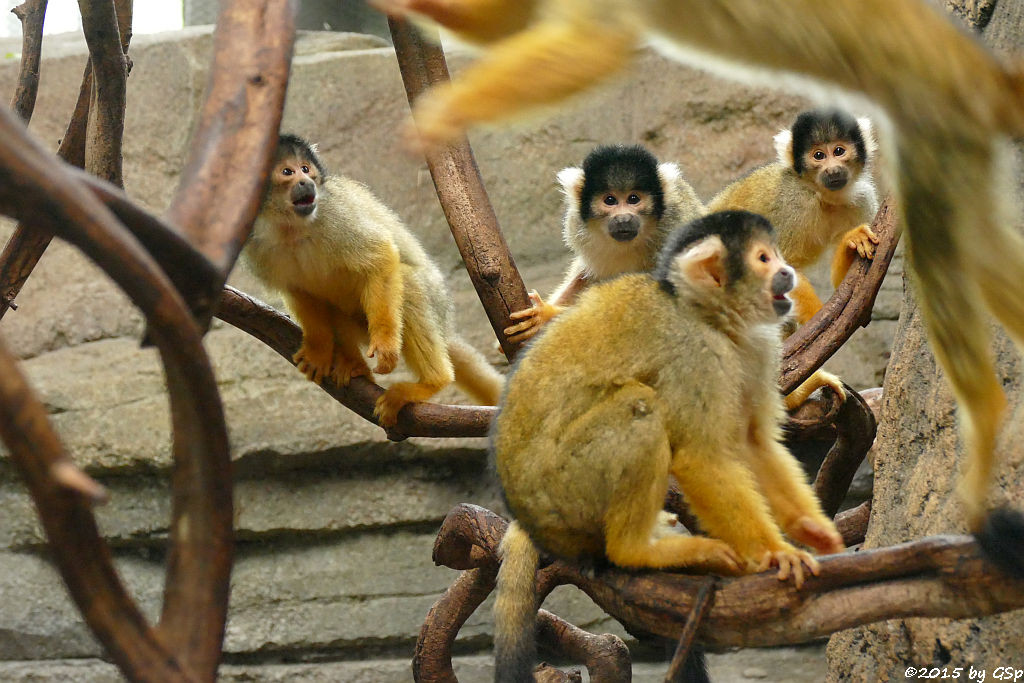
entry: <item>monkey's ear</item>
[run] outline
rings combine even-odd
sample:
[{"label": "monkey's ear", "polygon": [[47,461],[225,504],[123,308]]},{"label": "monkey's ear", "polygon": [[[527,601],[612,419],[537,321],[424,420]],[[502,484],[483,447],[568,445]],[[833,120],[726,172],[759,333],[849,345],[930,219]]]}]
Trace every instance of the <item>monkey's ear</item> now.
[{"label": "monkey's ear", "polygon": [[878,144],[873,125],[870,119],[866,117],[859,117],[857,123],[859,128],[864,142],[867,159],[862,161],[869,164],[874,162],[878,149]]},{"label": "monkey's ear", "polygon": [[570,199],[579,202],[585,178],[583,169],[578,167],[567,167],[557,173],[556,178],[560,185],[565,196]]},{"label": "monkey's ear", "polygon": [[793,158],[792,141],[792,132],[788,129],[783,129],[773,137],[776,152],[779,162],[785,166],[791,168],[795,165],[795,161]]},{"label": "monkey's ear", "polygon": [[673,162],[664,162],[657,165],[657,173],[661,182],[663,191],[678,184],[682,176],[679,166]]},{"label": "monkey's ear", "polygon": [[700,288],[719,288],[725,285],[725,266],[726,248],[718,235],[712,235],[701,240],[688,248],[675,258],[674,268],[678,274],[693,286]]},{"label": "monkey's ear", "polygon": [[318,149],[319,143],[310,143],[309,148],[314,154],[318,152]]}]

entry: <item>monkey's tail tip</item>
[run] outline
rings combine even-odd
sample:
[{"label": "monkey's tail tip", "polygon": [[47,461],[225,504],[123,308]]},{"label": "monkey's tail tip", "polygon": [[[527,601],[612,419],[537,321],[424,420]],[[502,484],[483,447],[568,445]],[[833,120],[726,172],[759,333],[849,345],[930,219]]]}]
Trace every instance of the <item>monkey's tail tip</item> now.
[{"label": "monkey's tail tip", "polygon": [[1015,577],[1024,579],[1024,514],[1016,510],[1001,507],[988,515],[981,528],[974,535],[987,558],[1007,573]]}]

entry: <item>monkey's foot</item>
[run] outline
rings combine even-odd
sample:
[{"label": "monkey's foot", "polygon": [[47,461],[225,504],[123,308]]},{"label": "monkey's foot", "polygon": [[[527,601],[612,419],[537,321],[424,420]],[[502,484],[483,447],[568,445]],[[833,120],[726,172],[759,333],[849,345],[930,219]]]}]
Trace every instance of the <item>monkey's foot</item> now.
[{"label": "monkey's foot", "polygon": [[330,374],[333,354],[331,349],[322,349],[318,347],[309,347],[304,342],[293,356],[293,360],[299,370],[310,380],[318,384],[321,382],[322,378]]},{"label": "monkey's foot", "polygon": [[365,361],[361,358],[353,359],[337,353],[334,358],[333,369],[331,375],[332,379],[340,386],[347,386],[353,377],[364,376],[373,379],[373,374]]},{"label": "monkey's foot", "polygon": [[397,422],[398,414],[404,406],[410,403],[423,401],[429,398],[443,387],[424,383],[399,382],[391,386],[377,399],[375,407],[374,414],[381,426],[386,427],[394,426]]},{"label": "monkey's foot", "polygon": [[810,554],[787,544],[782,549],[765,552],[756,571],[764,571],[776,565],[779,569],[777,577],[781,582],[787,580],[792,574],[795,587],[799,589],[803,585],[805,576],[804,569],[805,565],[812,575],[817,576],[821,570],[817,560]]},{"label": "monkey's foot", "polygon": [[374,371],[378,374],[387,374],[393,371],[397,365],[400,355],[400,346],[396,344],[371,343],[367,353],[369,357],[378,359]]},{"label": "monkey's foot", "polygon": [[811,547],[821,554],[828,554],[842,552],[845,548],[842,538],[831,521],[824,517],[818,518],[810,516],[802,516],[796,520],[785,530],[787,536],[800,543]]},{"label": "monkey's foot", "polygon": [[879,239],[866,223],[849,231],[843,235],[842,240],[850,250],[855,250],[862,258],[871,259],[873,258]]},{"label": "monkey's foot", "polygon": [[545,303],[535,289],[529,292],[529,297],[533,305],[529,308],[513,312],[509,316],[512,321],[522,321],[506,328],[504,331],[510,342],[521,343],[531,338],[539,331],[541,327],[561,312],[564,308]]},{"label": "monkey's foot", "polygon": [[688,556],[684,566],[709,573],[728,575],[737,575],[742,574],[744,564],[742,559],[733,547],[726,543],[717,539],[702,537],[683,537],[691,543],[688,547]]}]

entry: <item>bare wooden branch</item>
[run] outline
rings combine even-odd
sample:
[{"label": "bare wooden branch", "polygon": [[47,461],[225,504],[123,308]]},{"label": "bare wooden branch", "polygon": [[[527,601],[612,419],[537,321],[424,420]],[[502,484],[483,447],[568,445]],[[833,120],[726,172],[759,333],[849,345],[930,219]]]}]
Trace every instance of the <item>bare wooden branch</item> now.
[{"label": "bare wooden branch", "polygon": [[169,223],[178,227],[182,236],[211,262],[220,276],[195,282],[186,292],[190,309],[201,312],[197,319],[203,329],[209,324],[222,287],[256,218],[276,144],[289,74],[295,33],[293,0],[223,0],[214,37],[214,58],[206,97],[188,159],[181,174],[181,181],[166,215]]},{"label": "bare wooden branch", "polygon": [[780,386],[783,393],[787,395],[833,355],[858,328],[868,324],[875,299],[897,246],[899,237],[896,214],[891,196],[885,200],[874,218],[871,228],[880,239],[873,260],[857,258],[840,285],[818,313],[785,341]]},{"label": "bare wooden branch", "polygon": [[536,639],[549,650],[586,666],[592,683],[617,683],[630,680],[632,662],[630,652],[621,638],[612,634],[595,635],[583,630],[542,608],[538,613]]},{"label": "bare wooden branch", "polygon": [[34,109],[39,86],[42,33],[47,0],[27,0],[10,11],[18,17],[22,25],[23,40],[19,76],[15,94],[12,100],[11,109],[27,124],[31,119]]},{"label": "bare wooden branch", "polygon": [[[847,628],[885,619],[917,616],[957,618],[990,614],[1024,607],[1024,581],[1010,578],[985,559],[971,537],[936,536],[888,548],[820,557],[822,575],[809,578],[799,591],[789,582],[779,582],[774,571],[742,577],[722,579],[701,636],[706,645],[751,647],[801,643]],[[586,573],[570,563],[555,562],[560,581],[578,586],[609,614],[622,622],[631,631],[678,639],[704,577],[665,572],[639,572],[610,568]],[[496,566],[496,548],[507,524],[500,517],[475,506],[457,506],[446,518],[439,533],[439,545],[451,545],[452,549],[435,547],[435,558],[453,559],[457,568]]]},{"label": "bare wooden branch", "polygon": [[840,406],[835,420],[836,438],[820,467],[814,482],[814,489],[826,515],[834,517],[847,494],[851,483],[857,470],[874,441],[877,425],[873,414],[862,397],[845,383],[846,399]]},{"label": "bare wooden branch", "polygon": [[[511,360],[520,346],[508,342],[503,331],[511,322],[509,313],[527,308],[531,305],[525,288],[499,226],[467,138],[463,136],[457,143],[426,155],[426,160],[443,210],[470,277],[506,357]],[[408,21],[389,17],[389,26],[410,105],[430,86],[449,80],[447,65],[435,35],[432,44]]]},{"label": "bare wooden branch", "polygon": [[[214,377],[194,321],[171,284],[154,261],[93,194],[33,140],[9,112],[0,110],[0,212],[37,224],[77,245],[123,289],[146,317],[166,370],[174,435],[173,513],[164,609],[158,639],[176,655],[181,666],[203,680],[212,680],[218,663],[226,614],[229,576],[232,553],[232,510],[230,465],[226,427]],[[101,597],[81,593],[79,604],[88,617]],[[132,662],[118,661],[122,669]]]},{"label": "bare wooden branch", "polygon": [[[427,403],[414,403],[403,408],[399,413],[397,425],[386,432],[391,440],[400,440],[411,436],[442,437],[470,437],[487,435],[490,422],[497,409],[491,407],[476,407]],[[301,330],[294,322],[271,307],[231,287],[223,289],[216,316],[261,340],[290,362],[301,344]],[[368,421],[379,424],[373,414],[376,399],[385,391],[382,387],[362,377],[355,377],[347,387],[340,387],[327,377],[319,386],[332,397]]]},{"label": "bare wooden branch", "polygon": [[665,677],[665,683],[684,683],[685,666],[690,657],[693,644],[700,626],[711,607],[716,580],[714,576],[707,576],[698,590],[693,607],[684,625],[682,633]]},{"label": "bare wooden branch", "polygon": [[864,542],[865,537],[870,517],[872,502],[868,500],[855,508],[839,513],[835,519],[836,526],[846,546],[850,547]]},{"label": "bare wooden branch", "polygon": [[[92,89],[85,154],[85,170],[122,187],[122,150],[128,63],[119,31],[119,17],[112,0],[78,0],[86,41],[89,47],[92,76]],[[123,0],[122,6],[127,5],[127,11],[122,10],[122,16],[129,22],[124,31],[126,37],[130,36],[131,1]]]}]

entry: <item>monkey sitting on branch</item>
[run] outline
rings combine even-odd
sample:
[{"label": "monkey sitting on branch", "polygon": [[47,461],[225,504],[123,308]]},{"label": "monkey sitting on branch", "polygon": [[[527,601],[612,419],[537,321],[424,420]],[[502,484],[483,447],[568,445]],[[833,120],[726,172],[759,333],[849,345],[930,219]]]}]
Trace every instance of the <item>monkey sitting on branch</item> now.
[{"label": "monkey sitting on branch", "polygon": [[779,82],[808,91],[806,79],[815,79],[829,91],[866,96],[878,106],[894,133],[894,182],[906,238],[909,269],[917,283],[924,323],[934,350],[957,398],[966,453],[963,492],[968,524],[992,558],[1014,573],[1024,574],[1024,514],[1006,508],[989,515],[986,503],[995,463],[995,445],[1007,402],[994,368],[986,311],[991,312],[1020,347],[1024,346],[1024,298],[1017,293],[1024,276],[1024,239],[1017,233],[1010,192],[1003,181],[1014,176],[1009,140],[1024,135],[1024,72],[1002,65],[977,39],[925,0],[859,0],[853,3],[806,0],[374,0],[392,13],[418,12],[487,47],[481,56],[450,83],[434,87],[415,103],[413,137],[422,148],[443,144],[476,124],[507,119],[525,110],[557,103],[623,70],[647,38],[676,58],[734,77],[740,71],[764,81],[783,75]]},{"label": "monkey sitting on branch", "polygon": [[706,213],[703,205],[674,162],[661,163],[642,145],[611,145],[597,147],[586,156],[581,167],[568,167],[556,174],[565,199],[563,237],[574,256],[562,283],[545,302],[534,290],[529,293],[534,306],[511,314],[511,319],[518,322],[504,330],[510,341],[521,343],[534,336],[546,322],[573,303],[581,292],[591,285],[627,272],[644,272],[652,269],[666,237],[671,230]]},{"label": "monkey sitting on branch", "polygon": [[[743,209],[765,216],[775,228],[780,252],[785,260],[797,270],[797,284],[792,293],[796,322],[804,325],[823,305],[803,271],[818,261],[827,248],[834,248],[831,274],[833,286],[839,285],[857,254],[872,259],[878,239],[868,225],[879,208],[872,172],[877,146],[870,121],[866,118],[857,119],[841,109],[817,109],[800,113],[792,126],[775,136],[776,161],[756,169],[729,185],[709,202],[709,211]],[[830,386],[841,399],[845,394],[839,377],[819,369],[786,397],[786,406],[791,410],[799,406],[820,386]]]},{"label": "monkey sitting on branch", "polygon": [[[540,551],[565,559],[604,558],[619,566],[637,568],[682,568],[734,575],[778,566],[778,578],[802,585],[806,570],[818,574],[815,557],[784,540],[783,534],[822,553],[840,552],[844,545],[831,520],[825,516],[800,467],[780,441],[784,412],[778,388],[782,323],[790,310],[795,273],[778,254],[769,222],[747,211],[707,214],[670,235],[653,274],[629,274],[589,288],[572,308],[558,316],[523,354],[512,376],[492,429],[492,452],[508,506],[515,519],[502,541],[495,608],[497,681],[531,681],[536,600],[534,579]],[[670,473],[675,477],[707,537],[666,533],[659,526]]]},{"label": "monkey sitting on branch", "polygon": [[[243,253],[255,274],[266,286],[280,292],[302,330],[302,343],[293,360],[307,378],[318,383],[326,376],[343,386],[359,375],[373,381],[373,373],[386,374],[395,370],[400,354],[417,377],[417,382],[401,382],[388,387],[375,406],[375,415],[383,427],[395,425],[399,411],[410,402],[425,401],[453,381],[481,404],[496,405],[503,387],[503,378],[481,355],[452,331],[452,302],[440,271],[402,222],[363,185],[341,175],[328,175],[313,146],[295,135],[281,135],[265,198]],[[377,361],[372,373],[359,348],[368,343],[368,356]]]}]

